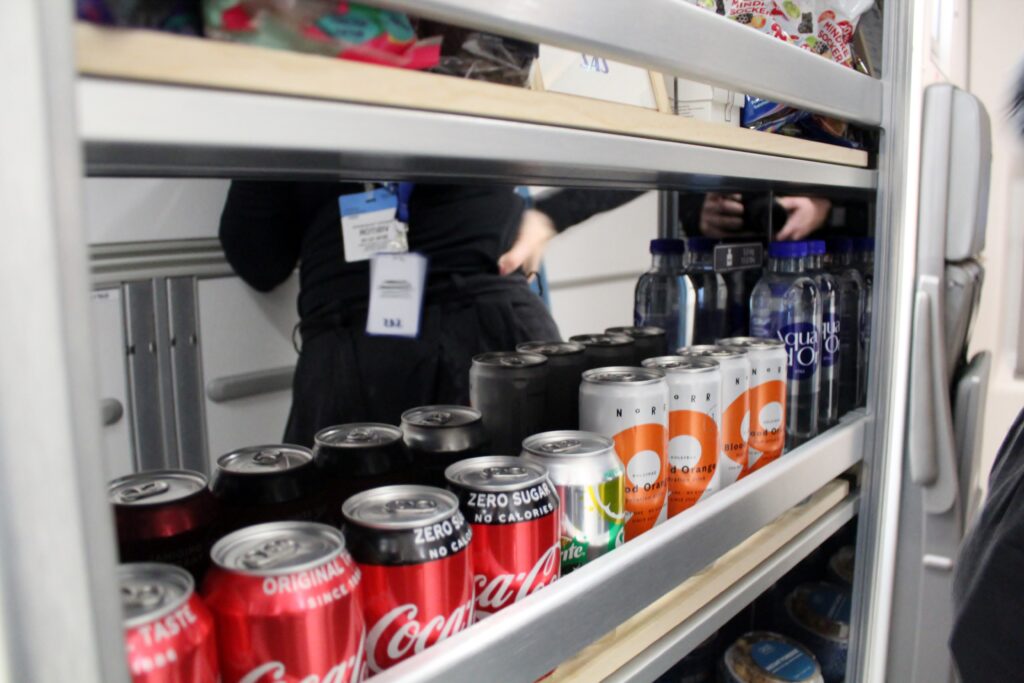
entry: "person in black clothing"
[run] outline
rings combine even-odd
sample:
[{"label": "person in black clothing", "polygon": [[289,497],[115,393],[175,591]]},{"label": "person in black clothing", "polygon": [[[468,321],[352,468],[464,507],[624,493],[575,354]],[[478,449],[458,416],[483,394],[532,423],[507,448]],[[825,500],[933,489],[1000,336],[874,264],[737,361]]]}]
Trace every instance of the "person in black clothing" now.
[{"label": "person in black clothing", "polygon": [[362,184],[253,182],[235,182],[231,185],[221,219],[220,239],[228,261],[242,279],[259,291],[269,291],[287,279],[298,263],[300,269],[299,324],[301,350],[293,382],[293,401],[284,441],[311,446],[315,432],[326,426],[359,420],[397,424],[404,409],[434,403],[468,404],[468,377],[472,356],[489,350],[510,350],[523,341],[560,339],[558,329],[542,301],[527,287],[527,276],[535,270],[541,246],[555,233],[596,213],[632,200],[639,193],[564,191],[539,201],[536,210],[526,211],[524,201],[511,187],[415,184],[409,200],[409,249],[430,257],[419,338],[368,337],[365,332],[369,287],[368,261],[346,263],[340,225],[338,196],[363,192]]}]

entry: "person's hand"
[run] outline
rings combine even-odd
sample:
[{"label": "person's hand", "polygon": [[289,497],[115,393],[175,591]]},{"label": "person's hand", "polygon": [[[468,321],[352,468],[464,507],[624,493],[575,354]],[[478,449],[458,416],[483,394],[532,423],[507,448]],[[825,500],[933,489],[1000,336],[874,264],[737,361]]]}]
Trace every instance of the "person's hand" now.
[{"label": "person's hand", "polygon": [[775,237],[776,240],[802,240],[821,227],[825,221],[831,208],[831,201],[823,198],[801,197],[780,197],[776,201],[788,214],[787,220]]},{"label": "person's hand", "polygon": [[729,237],[742,230],[744,207],[741,194],[723,194],[711,192],[706,195],[701,209],[699,230],[703,235],[713,238],[722,238]]},{"label": "person's hand", "polygon": [[498,261],[500,275],[507,275],[516,271],[521,268],[530,280],[534,278],[540,266],[544,251],[549,240],[557,234],[554,224],[547,215],[534,209],[528,209],[523,213],[516,241],[508,251],[500,257]]}]

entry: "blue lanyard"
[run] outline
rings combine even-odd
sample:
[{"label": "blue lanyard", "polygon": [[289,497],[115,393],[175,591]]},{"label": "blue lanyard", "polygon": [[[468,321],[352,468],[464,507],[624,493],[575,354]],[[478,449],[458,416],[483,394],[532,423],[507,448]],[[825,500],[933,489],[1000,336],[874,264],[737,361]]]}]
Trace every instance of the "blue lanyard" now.
[{"label": "blue lanyard", "polygon": [[410,182],[401,182],[399,183],[389,183],[388,187],[397,197],[397,204],[396,217],[400,222],[409,224],[409,201],[415,184]]}]

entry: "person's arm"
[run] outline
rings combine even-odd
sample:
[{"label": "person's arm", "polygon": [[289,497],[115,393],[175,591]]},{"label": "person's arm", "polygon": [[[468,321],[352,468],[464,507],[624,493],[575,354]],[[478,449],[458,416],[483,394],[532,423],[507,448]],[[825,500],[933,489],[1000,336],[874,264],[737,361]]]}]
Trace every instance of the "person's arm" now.
[{"label": "person's arm", "polygon": [[623,190],[563,189],[547,195],[536,201],[534,207],[549,218],[556,232],[560,232],[593,216],[619,207],[640,196],[643,192]]},{"label": "person's arm", "polygon": [[289,183],[253,181],[232,181],[220,221],[219,238],[227,260],[234,270],[247,284],[260,291],[269,291],[287,279],[297,265],[304,226]]}]

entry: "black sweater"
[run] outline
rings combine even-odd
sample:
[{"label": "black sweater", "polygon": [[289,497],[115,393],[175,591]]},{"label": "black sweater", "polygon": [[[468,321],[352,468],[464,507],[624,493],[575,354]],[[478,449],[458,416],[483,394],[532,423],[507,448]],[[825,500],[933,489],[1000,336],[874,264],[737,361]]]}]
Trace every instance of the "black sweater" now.
[{"label": "black sweater", "polygon": [[[220,239],[228,261],[243,280],[260,291],[268,291],[281,284],[300,263],[299,314],[304,317],[367,300],[369,287],[368,262],[347,263],[344,258],[338,201],[340,195],[362,192],[363,185],[347,183],[301,183],[256,181],[234,181],[231,186],[220,222]],[[508,186],[416,184],[409,202],[409,249],[429,256],[429,281],[440,281],[453,274],[497,273],[497,259],[514,243],[525,201]],[[593,215],[628,202],[640,193],[623,191],[562,190],[539,201],[536,207],[550,216],[560,231]]]}]

